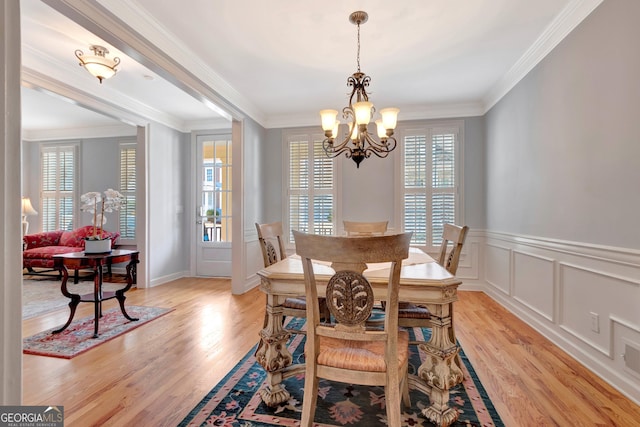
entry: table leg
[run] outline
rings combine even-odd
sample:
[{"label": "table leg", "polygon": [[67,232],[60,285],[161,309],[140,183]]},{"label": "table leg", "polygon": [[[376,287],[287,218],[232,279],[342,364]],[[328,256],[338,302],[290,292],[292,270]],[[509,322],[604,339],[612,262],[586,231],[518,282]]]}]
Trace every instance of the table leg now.
[{"label": "table leg", "polygon": [[451,320],[451,305],[447,304],[428,306],[432,314],[432,334],[428,343],[419,345],[427,356],[418,370],[418,376],[430,387],[429,396],[431,405],[421,411],[423,415],[438,426],[446,427],[457,421],[459,414],[455,409],[449,407],[449,390],[463,381],[463,373],[455,362],[460,349],[450,338]]},{"label": "table leg", "polygon": [[93,338],[98,338],[99,323],[99,319],[102,315],[102,265],[98,265],[94,267],[94,309],[95,313],[94,328],[94,333]]},{"label": "table leg", "polygon": [[77,294],[72,294],[68,291],[67,287],[68,273],[67,269],[63,266],[59,271],[62,278],[61,287],[61,291],[63,295],[71,299],[69,303],[70,315],[65,325],[60,328],[51,332],[55,334],[59,333],[63,331],[69,326],[72,321],[74,317],[75,313],[77,307],[80,302],[81,296]]},{"label": "table leg", "polygon": [[267,294],[267,302],[266,309],[265,326],[260,333],[260,341],[255,354],[256,361],[264,368],[267,373],[267,380],[264,388],[260,390],[260,396],[267,406],[273,407],[285,402],[290,398],[290,394],[286,389],[282,383],[282,370],[293,363],[293,358],[286,345],[291,334],[282,328],[283,320],[283,312],[281,303],[278,296]]},{"label": "table leg", "polygon": [[136,266],[136,261],[131,261],[126,267],[126,271],[127,287],[123,288],[116,291],[116,297],[119,303],[121,311],[126,318],[131,321],[138,321],[140,318],[134,318],[128,315],[125,309],[125,293],[131,288],[134,281],[135,270]]}]

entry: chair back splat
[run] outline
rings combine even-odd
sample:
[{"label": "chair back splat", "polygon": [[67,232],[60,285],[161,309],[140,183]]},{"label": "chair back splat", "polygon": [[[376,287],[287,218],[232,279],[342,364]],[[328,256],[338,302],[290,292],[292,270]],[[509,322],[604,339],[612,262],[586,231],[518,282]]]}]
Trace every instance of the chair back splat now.
[{"label": "chair back splat", "polygon": [[[468,226],[459,226],[451,224],[444,224],[444,228],[440,250],[438,263],[447,269],[451,274],[455,275],[457,271],[460,256],[469,228]],[[452,244],[450,251],[448,245]]]},{"label": "chair back splat", "polygon": [[261,224],[255,223],[265,266],[266,267],[275,263],[287,257],[283,239],[283,228],[281,222],[273,222],[275,223]]},{"label": "chair back splat", "polygon": [[383,235],[386,233],[388,225],[388,221],[374,222],[363,222],[347,221],[343,221],[343,225],[347,236],[354,237],[362,236]]},{"label": "chair back splat", "polygon": [[[301,427],[309,427],[313,424],[320,378],[346,383],[384,386],[388,426],[395,427],[401,426],[401,400],[409,406],[407,377],[408,355],[408,333],[398,327],[398,294],[402,260],[408,257],[411,233],[384,236],[353,238],[314,235],[293,231],[296,244],[296,251],[302,260],[305,283],[306,298],[308,302],[318,300],[318,284],[325,284],[315,274],[313,261],[330,262],[335,273],[326,283],[327,304],[336,324],[321,324],[318,304],[307,303],[307,338],[305,350],[306,368]],[[373,307],[374,289],[362,274],[367,267],[367,263],[377,263],[390,262],[389,278],[383,293],[375,297],[385,299],[389,308],[382,329],[368,330],[365,325]]]}]

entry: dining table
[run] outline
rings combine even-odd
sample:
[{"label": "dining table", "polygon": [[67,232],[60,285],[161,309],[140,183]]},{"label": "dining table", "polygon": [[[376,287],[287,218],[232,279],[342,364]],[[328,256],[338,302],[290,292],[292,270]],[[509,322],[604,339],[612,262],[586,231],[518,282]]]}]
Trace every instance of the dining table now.
[{"label": "dining table", "polygon": [[[431,314],[431,336],[428,342],[419,345],[425,356],[416,374],[409,377],[410,387],[419,389],[429,395],[430,405],[422,410],[422,414],[436,425],[448,426],[457,420],[459,413],[449,406],[449,390],[463,381],[463,374],[455,359],[460,349],[456,343],[451,341],[451,330],[453,326],[453,304],[457,299],[457,290],[462,281],[450,273],[422,250],[412,247],[402,265],[398,300],[426,306]],[[304,373],[304,364],[293,364],[293,358],[286,345],[292,334],[283,325],[284,318],[282,306],[286,298],[305,295],[304,275],[300,256],[293,255],[262,269],[257,273],[261,280],[260,288],[266,295],[265,327],[260,331],[260,337],[255,355],[257,361],[266,371],[267,379],[260,391],[260,396],[266,405],[273,407],[287,401],[291,397],[282,381],[292,376]],[[372,285],[375,300],[384,301],[389,277],[389,263],[367,264],[364,275]],[[319,297],[326,296],[326,284],[335,272],[328,263],[314,262]]]}]

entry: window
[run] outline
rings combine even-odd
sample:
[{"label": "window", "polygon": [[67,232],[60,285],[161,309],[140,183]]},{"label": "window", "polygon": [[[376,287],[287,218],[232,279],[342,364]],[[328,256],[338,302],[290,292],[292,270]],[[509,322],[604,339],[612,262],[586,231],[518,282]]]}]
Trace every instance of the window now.
[{"label": "window", "polygon": [[132,240],[136,238],[136,147],[135,143],[120,143],[120,193],[124,196],[126,203],[120,210],[119,215],[119,224],[120,238],[124,240],[130,239]]},{"label": "window", "polygon": [[461,204],[459,187],[461,180],[459,164],[461,131],[461,124],[456,122],[448,126],[428,126],[402,130],[402,175],[403,183],[401,204],[402,208],[403,230],[413,231],[412,244],[426,246],[440,246],[444,223],[457,223]]},{"label": "window", "polygon": [[42,231],[69,230],[74,229],[74,215],[76,204],[77,158],[78,144],[61,145],[42,145],[41,150],[41,181],[42,215]]},{"label": "window", "polygon": [[[322,147],[322,135],[304,131],[300,133],[291,133],[284,137],[286,159],[284,164],[288,165],[286,206],[285,210],[288,214],[288,229],[317,234],[330,235],[335,233],[335,207],[336,193],[334,160],[327,157]],[[291,233],[288,241],[294,241]]]},{"label": "window", "polygon": [[213,242],[232,242],[232,142],[231,135],[224,134],[222,135],[202,135],[198,137],[201,148],[202,164],[199,174],[201,178],[202,234],[202,241]]}]

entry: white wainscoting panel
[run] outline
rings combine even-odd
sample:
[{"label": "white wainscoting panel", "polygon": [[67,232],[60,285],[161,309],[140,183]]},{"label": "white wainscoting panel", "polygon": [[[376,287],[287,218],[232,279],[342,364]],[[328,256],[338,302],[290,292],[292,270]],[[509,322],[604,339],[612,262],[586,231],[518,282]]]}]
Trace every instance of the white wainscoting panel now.
[{"label": "white wainscoting panel", "polygon": [[463,247],[458,266],[456,276],[463,279],[463,283],[467,278],[471,281],[476,281],[480,279],[479,258],[479,254],[482,241],[477,239],[471,239],[468,237]]},{"label": "white wainscoting panel", "polygon": [[487,243],[486,247],[485,262],[486,282],[491,286],[505,294],[510,296],[511,258],[511,251],[508,247]]},{"label": "white wainscoting panel", "polygon": [[553,322],[555,285],[554,280],[554,260],[551,258],[544,257],[530,253],[519,251],[514,251],[513,297],[527,307],[549,321]]},{"label": "white wainscoting panel", "polygon": [[[484,261],[485,292],[520,318],[636,403],[640,405],[640,373],[628,366],[635,366],[640,348],[640,250],[611,247],[486,231],[484,248],[479,255]],[[628,352],[627,362],[622,356]]]},{"label": "white wainscoting panel", "polygon": [[245,292],[259,285],[260,280],[256,273],[264,267],[264,262],[261,248],[257,236],[255,232],[252,240],[245,240],[246,267],[244,288]]}]

